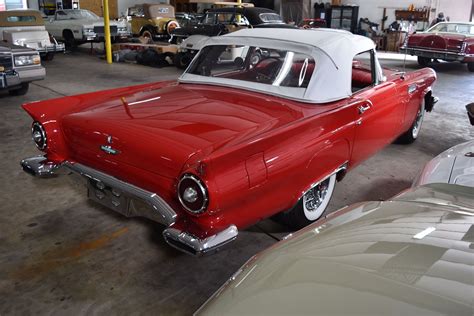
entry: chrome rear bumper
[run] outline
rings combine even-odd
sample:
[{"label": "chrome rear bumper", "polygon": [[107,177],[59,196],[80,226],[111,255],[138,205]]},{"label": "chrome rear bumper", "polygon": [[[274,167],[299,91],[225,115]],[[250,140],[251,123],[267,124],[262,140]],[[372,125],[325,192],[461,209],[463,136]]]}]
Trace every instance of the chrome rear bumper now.
[{"label": "chrome rear bumper", "polygon": [[[101,183],[101,186],[114,189],[120,196],[125,196],[131,202],[125,210],[123,205],[119,208],[112,203],[104,205],[128,217],[145,217],[168,226],[172,225],[176,222],[177,216],[176,212],[159,196],[155,193],[143,189],[104,173],[94,169],[78,163],[65,162],[60,164],[56,164],[48,160],[42,156],[37,156],[32,158],[22,159],[21,164],[24,171],[34,176],[45,178],[55,176],[64,168],[92,181]],[[141,201],[152,207],[144,209],[137,207],[133,202],[133,200]],[[103,204],[101,201],[97,201]]]},{"label": "chrome rear bumper", "polygon": [[419,48],[413,48],[404,46],[400,48],[400,52],[412,55],[429,58],[441,59],[449,61],[463,61],[467,56],[466,54],[442,50],[434,50]]},{"label": "chrome rear bumper", "polygon": [[[211,254],[226,244],[234,240],[238,236],[238,231],[236,225],[231,225],[226,229],[206,238],[201,239],[194,236],[173,226],[177,220],[177,214],[162,198],[155,193],[148,191],[94,169],[78,163],[73,163],[66,161],[60,164],[49,161],[45,156],[37,156],[21,160],[21,165],[24,171],[33,176],[43,178],[53,177],[66,172],[72,172],[79,175],[95,185],[89,188],[92,190],[97,187],[97,183],[101,183],[101,187],[106,188],[113,194],[118,194],[114,197],[126,197],[129,202],[126,208],[113,203],[114,196],[111,203],[106,205],[107,207],[128,217],[145,217],[168,226],[163,232],[163,237],[169,245],[188,254],[197,255]],[[133,202],[137,200],[146,203],[149,207],[144,209],[137,207]],[[104,205],[106,204],[93,196],[89,196],[94,200]],[[116,203],[120,199],[115,199]],[[122,198],[119,202],[123,202]]]}]

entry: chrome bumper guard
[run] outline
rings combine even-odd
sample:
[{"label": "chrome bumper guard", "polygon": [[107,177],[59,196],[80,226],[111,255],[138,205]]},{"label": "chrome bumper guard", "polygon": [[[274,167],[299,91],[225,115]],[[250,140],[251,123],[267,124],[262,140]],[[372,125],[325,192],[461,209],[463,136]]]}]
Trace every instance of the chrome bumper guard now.
[{"label": "chrome bumper guard", "polygon": [[195,256],[199,256],[216,252],[223,246],[237,238],[238,230],[234,224],[224,230],[216,234],[203,239],[200,239],[188,233],[172,227],[168,228],[163,231],[163,236],[166,242],[171,246],[181,251]]},{"label": "chrome bumper guard", "polygon": [[102,183],[106,186],[116,189],[129,198],[138,200],[144,202],[150,206],[154,212],[150,212],[149,209],[145,210],[140,210],[136,207],[131,208],[126,212],[122,214],[128,217],[133,217],[137,216],[149,218],[152,220],[159,222],[168,226],[173,225],[176,221],[177,215],[173,209],[160,197],[155,193],[143,189],[91,168],[78,163],[65,162],[60,164],[56,164],[48,160],[43,156],[35,156],[37,157],[28,158],[21,161],[21,165],[24,171],[34,176],[44,178],[57,176],[59,172],[63,167],[88,179]]},{"label": "chrome bumper guard", "polygon": [[43,178],[47,178],[57,176],[57,171],[61,168],[61,164],[57,164],[49,161],[43,156],[37,156],[29,158],[23,159],[20,164],[25,172],[33,176]]}]

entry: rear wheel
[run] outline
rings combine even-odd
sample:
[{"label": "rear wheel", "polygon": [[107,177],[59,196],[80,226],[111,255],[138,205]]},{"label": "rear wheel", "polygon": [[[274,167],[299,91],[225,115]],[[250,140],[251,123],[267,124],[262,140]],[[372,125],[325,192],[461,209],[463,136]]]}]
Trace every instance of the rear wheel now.
[{"label": "rear wheel", "polygon": [[9,90],[9,94],[13,96],[20,96],[24,95],[28,92],[29,88],[29,83],[22,83],[20,88],[15,89],[11,90]]},{"label": "rear wheel", "polygon": [[336,179],[336,174],[333,174],[310,189],[309,189],[292,209],[283,213],[280,217],[284,223],[290,228],[295,230],[300,229],[312,223],[320,218],[324,213],[332,196],[335,187]]},{"label": "rear wheel", "polygon": [[427,65],[431,62],[431,58],[421,57],[419,55],[418,60],[418,64],[423,67],[429,66]]},{"label": "rear wheel", "polygon": [[400,136],[397,140],[398,143],[406,144],[410,144],[414,142],[417,138],[419,134],[422,124],[424,116],[425,110],[424,103],[422,103],[419,108],[417,114],[413,123],[410,128],[410,129]]},{"label": "rear wheel", "polygon": [[474,72],[474,62],[468,62],[467,65],[468,69],[470,72]]}]

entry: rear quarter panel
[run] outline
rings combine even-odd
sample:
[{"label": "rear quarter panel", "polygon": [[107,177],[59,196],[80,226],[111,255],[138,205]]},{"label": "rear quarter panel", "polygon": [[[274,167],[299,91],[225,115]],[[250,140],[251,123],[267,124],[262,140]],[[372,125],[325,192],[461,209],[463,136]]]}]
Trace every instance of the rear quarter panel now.
[{"label": "rear quarter panel", "polygon": [[[301,105],[307,108],[308,116],[285,127],[269,132],[238,146],[216,152],[203,161],[208,165],[206,177],[211,199],[208,214],[194,219],[197,225],[203,228],[214,227],[217,231],[231,224],[243,228],[261,219],[268,217],[293,206],[307,189],[314,183],[323,179],[332,173],[349,159],[355,131],[355,109],[345,101],[326,105]],[[326,107],[326,112],[311,117],[311,107],[322,107]]]}]

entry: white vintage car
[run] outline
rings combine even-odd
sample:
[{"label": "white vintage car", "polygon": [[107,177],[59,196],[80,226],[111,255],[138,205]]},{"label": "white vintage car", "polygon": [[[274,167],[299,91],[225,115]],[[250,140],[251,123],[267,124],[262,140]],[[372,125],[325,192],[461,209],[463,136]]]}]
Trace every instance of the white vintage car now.
[{"label": "white vintage car", "polygon": [[[425,184],[436,183],[446,183],[466,186],[474,188],[474,140],[470,140],[450,148],[440,154],[427,163],[417,177],[413,184],[413,187]],[[466,107],[471,124],[474,125],[474,103],[470,103]]]},{"label": "white vintage car", "polygon": [[[79,44],[89,41],[98,41],[104,38],[104,24],[103,19],[98,16],[94,13],[88,10],[80,9],[69,9],[67,10],[60,10],[56,11],[55,15],[48,18],[46,22],[46,29],[56,38],[64,40],[67,47],[74,47]],[[128,24],[126,21],[110,21],[110,29],[112,38],[124,38],[130,36]]]},{"label": "white vintage car", "polygon": [[42,17],[40,12],[35,10],[9,10],[0,12],[0,41],[4,41],[11,44],[28,47],[36,50],[40,53],[41,57],[48,60],[52,60],[56,52],[63,52],[65,48],[63,44],[56,41],[54,37],[50,36],[47,31]]}]

